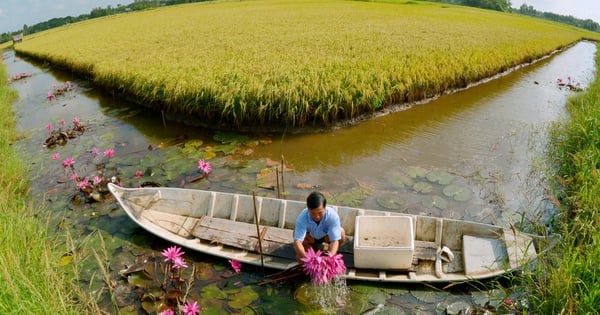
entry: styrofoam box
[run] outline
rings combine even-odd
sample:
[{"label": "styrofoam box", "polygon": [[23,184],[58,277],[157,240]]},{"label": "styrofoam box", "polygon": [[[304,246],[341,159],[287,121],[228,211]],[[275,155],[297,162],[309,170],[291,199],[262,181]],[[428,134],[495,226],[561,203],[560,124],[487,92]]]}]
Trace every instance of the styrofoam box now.
[{"label": "styrofoam box", "polygon": [[354,248],[354,261],[355,267],[361,268],[382,269],[407,269],[411,267],[414,248],[414,234],[413,221],[411,216],[357,216],[355,223]]}]

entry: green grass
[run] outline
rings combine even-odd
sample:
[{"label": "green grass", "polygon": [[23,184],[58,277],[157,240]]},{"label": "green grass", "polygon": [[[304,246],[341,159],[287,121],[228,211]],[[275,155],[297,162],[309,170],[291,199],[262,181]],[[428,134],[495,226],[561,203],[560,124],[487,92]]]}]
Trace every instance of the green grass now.
[{"label": "green grass", "polygon": [[[558,256],[547,258],[544,270],[540,273],[540,277],[534,288],[536,310],[543,314],[598,314],[600,304],[600,241],[600,159],[600,71],[596,72],[596,80],[585,92],[571,99],[568,106],[569,118],[554,126],[551,133],[550,159],[556,167],[557,194],[564,206],[557,224],[558,231],[564,238]],[[596,64],[600,66],[600,46],[596,56]]]},{"label": "green grass", "polygon": [[73,301],[77,290],[64,278],[57,266],[58,256],[57,242],[50,239],[43,209],[39,209],[33,206],[28,198],[27,168],[10,145],[16,141],[15,124],[12,103],[18,95],[7,87],[7,72],[0,62],[0,158],[2,162],[0,170],[0,314],[82,314],[84,307],[77,307]]},{"label": "green grass", "polygon": [[180,5],[86,21],[37,34],[16,46],[17,51],[81,73],[107,89],[123,93],[145,105],[166,111],[196,116],[198,121],[211,125],[230,123],[238,127],[280,123],[290,126],[330,123],[381,110],[386,107],[420,100],[454,88],[460,88],[523,63],[528,62],[587,37],[600,38],[600,34],[542,20],[494,11],[420,1],[396,1],[392,3],[372,1],[314,0],[257,0],[253,1],[223,1]]}]

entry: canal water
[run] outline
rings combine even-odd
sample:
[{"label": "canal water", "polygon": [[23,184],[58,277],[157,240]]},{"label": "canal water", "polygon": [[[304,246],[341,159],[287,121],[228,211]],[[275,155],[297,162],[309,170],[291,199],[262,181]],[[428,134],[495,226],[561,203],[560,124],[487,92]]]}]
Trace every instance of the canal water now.
[{"label": "canal water", "polygon": [[[352,126],[307,134],[237,134],[211,131],[185,125],[96,89],[80,78],[16,56],[10,51],[2,53],[10,77],[24,72],[32,75],[10,84],[20,95],[14,106],[17,117],[17,130],[23,135],[16,146],[31,168],[32,196],[51,213],[51,226],[58,231],[67,232],[80,242],[76,247],[83,253],[90,248],[104,247],[111,276],[117,283],[119,307],[134,314],[152,306],[143,307],[129,280],[117,273],[141,255],[151,255],[168,246],[134,225],[111,200],[97,202],[82,197],[69,179],[70,173],[60,164],[67,156],[75,159],[74,169],[81,176],[91,177],[99,173],[118,177],[125,186],[138,186],[143,183],[274,196],[280,194],[288,199],[303,200],[312,189],[322,190],[332,204],[473,220],[500,225],[527,223],[546,224],[553,213],[552,205],[547,201],[546,168],[543,160],[546,147],[546,127],[565,117],[567,98],[575,93],[558,82],[570,82],[584,89],[593,78],[595,43],[581,42],[564,51],[488,81],[403,110],[379,116]],[[243,312],[277,314],[311,310],[315,307],[301,298],[307,288],[293,284],[278,286],[255,286],[261,271],[248,266],[239,274],[231,274],[226,261],[189,253],[188,259],[202,266],[206,277],[196,283],[199,292],[219,290],[221,297],[202,301],[212,309],[239,310],[232,301],[239,297],[239,292],[223,291],[234,282],[249,288],[242,296],[249,301]],[[383,286],[378,284],[349,283],[348,301],[336,306],[336,313],[360,313],[378,306],[388,313],[435,312],[452,302],[477,307],[491,301],[489,294],[479,298],[470,294],[431,290],[426,287]],[[81,257],[82,283],[91,293],[102,289],[98,263],[89,254]],[[47,145],[50,130],[70,128],[73,118],[79,119],[86,130],[58,145]],[[212,163],[213,171],[206,177],[198,176],[197,159],[204,159]],[[71,81],[73,88],[49,101],[47,92],[59,90]],[[114,157],[93,156],[94,149],[115,151]],[[75,263],[61,256],[64,269]],[[100,305],[110,308],[106,292]],[[66,241],[65,255],[73,252]]]}]

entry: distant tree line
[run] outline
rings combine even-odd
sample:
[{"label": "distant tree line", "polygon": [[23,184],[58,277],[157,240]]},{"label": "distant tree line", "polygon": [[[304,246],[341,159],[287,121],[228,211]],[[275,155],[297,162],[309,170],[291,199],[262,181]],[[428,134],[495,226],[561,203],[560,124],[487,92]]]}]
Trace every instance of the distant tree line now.
[{"label": "distant tree line", "polygon": [[109,5],[105,8],[98,7],[91,10],[89,14],[83,14],[76,17],[70,16],[55,18],[29,26],[25,24],[21,30],[13,31],[0,34],[0,44],[12,40],[12,36],[22,33],[24,35],[28,35],[54,28],[69,24],[100,17],[116,14],[142,10],[163,6],[173,5],[186,3],[203,2],[208,0],[134,0],[134,2],[127,5],[121,5],[119,4],[115,7]]},{"label": "distant tree line", "polygon": [[536,17],[559,22],[575,26],[580,28],[585,29],[596,32],[600,32],[600,24],[590,19],[584,19],[586,20],[576,18],[570,15],[566,16],[553,13],[549,12],[541,12],[534,9],[533,6],[524,3],[520,8],[515,10],[515,12],[525,15]]},{"label": "distant tree line", "polygon": [[512,12],[562,23],[597,32],[600,32],[600,24],[590,19],[585,19],[585,20],[576,18],[570,15],[566,16],[548,12],[543,12],[535,10],[534,7],[525,3],[518,9],[512,8],[510,0],[430,0],[434,2],[442,2],[475,7],[494,10],[505,12]]}]

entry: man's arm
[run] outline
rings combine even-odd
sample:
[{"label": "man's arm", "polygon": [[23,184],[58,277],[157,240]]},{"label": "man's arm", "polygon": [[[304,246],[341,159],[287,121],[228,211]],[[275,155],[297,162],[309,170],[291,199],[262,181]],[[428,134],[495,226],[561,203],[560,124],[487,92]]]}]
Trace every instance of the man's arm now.
[{"label": "man's arm", "polygon": [[330,242],[329,246],[328,251],[330,255],[331,256],[336,255],[338,251],[339,247],[340,241],[332,241],[334,242]]},{"label": "man's arm", "polygon": [[296,258],[299,262],[300,260],[300,259],[305,257],[306,255],[302,241],[294,240],[293,245],[294,249],[296,253]]}]

